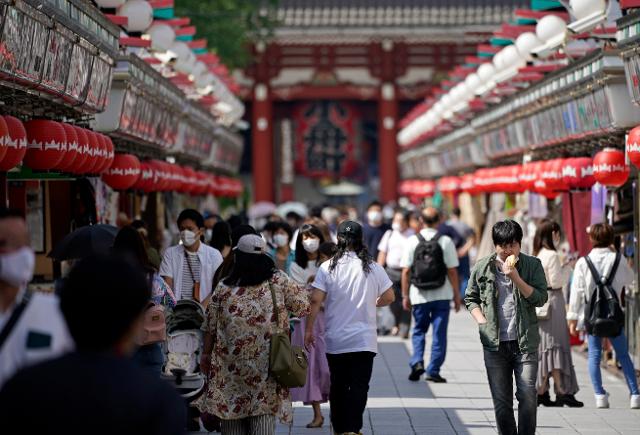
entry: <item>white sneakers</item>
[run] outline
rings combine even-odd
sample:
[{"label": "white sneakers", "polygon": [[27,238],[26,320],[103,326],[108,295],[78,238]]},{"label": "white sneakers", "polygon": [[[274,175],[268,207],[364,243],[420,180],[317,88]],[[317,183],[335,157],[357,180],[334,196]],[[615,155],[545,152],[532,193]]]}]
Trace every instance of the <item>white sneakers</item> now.
[{"label": "white sneakers", "polygon": [[605,394],[596,394],[595,396],[596,408],[602,409],[603,408],[609,408],[609,403],[608,396],[609,398],[609,393],[605,392]]},{"label": "white sneakers", "polygon": [[[602,395],[596,394],[595,397],[596,407],[601,409],[605,408],[609,408],[609,393],[606,393]],[[630,395],[630,409],[640,409],[640,395]]]}]

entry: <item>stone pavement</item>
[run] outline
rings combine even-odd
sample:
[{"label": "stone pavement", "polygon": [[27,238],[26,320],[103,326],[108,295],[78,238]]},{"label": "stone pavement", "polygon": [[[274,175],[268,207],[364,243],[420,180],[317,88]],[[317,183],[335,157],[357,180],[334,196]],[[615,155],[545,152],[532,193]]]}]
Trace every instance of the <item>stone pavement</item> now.
[{"label": "stone pavement", "polygon": [[[364,435],[390,435],[431,434],[438,435],[461,434],[496,434],[495,419],[482,358],[482,352],[475,324],[466,311],[456,314],[452,312],[449,328],[449,343],[447,359],[441,373],[449,382],[445,384],[433,384],[422,381],[413,383],[407,380],[410,342],[394,338],[381,337],[379,341],[379,355],[376,357],[363,430]],[[584,408],[538,408],[538,433],[559,435],[570,434],[640,434],[640,410],[629,410],[628,405],[628,391],[625,382],[603,371],[604,386],[610,392],[611,409],[596,410],[584,356],[574,354],[574,362],[581,390],[576,397],[586,403]],[[312,419],[311,407],[295,406],[293,426],[278,425],[278,435],[330,435],[328,406],[324,406],[325,426],[321,429],[306,429],[305,425]],[[427,349],[427,361],[430,343],[429,339]]]}]

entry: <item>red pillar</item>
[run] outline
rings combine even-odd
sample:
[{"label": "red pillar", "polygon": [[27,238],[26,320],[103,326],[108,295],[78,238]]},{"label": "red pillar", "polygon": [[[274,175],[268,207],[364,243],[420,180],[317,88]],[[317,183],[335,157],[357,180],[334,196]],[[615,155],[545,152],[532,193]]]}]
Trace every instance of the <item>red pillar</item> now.
[{"label": "red pillar", "polygon": [[398,168],[397,163],[398,148],[396,138],[397,131],[396,127],[398,108],[395,85],[391,83],[383,83],[380,90],[378,108],[378,136],[379,148],[378,153],[380,184],[380,199],[384,202],[392,201],[397,199]]},{"label": "red pillar", "polygon": [[272,104],[269,93],[269,88],[264,84],[257,84],[254,88],[254,94],[252,116],[252,155],[253,195],[254,202],[265,201],[274,202],[275,198],[273,133],[272,126]]}]

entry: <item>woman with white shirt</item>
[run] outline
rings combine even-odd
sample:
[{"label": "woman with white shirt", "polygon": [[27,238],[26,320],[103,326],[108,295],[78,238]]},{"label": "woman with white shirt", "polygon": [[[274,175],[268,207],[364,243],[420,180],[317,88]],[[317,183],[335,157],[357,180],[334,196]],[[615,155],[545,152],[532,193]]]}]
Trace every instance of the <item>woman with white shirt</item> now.
[{"label": "woman with white shirt", "polygon": [[[309,363],[306,383],[303,387],[291,389],[292,402],[299,401],[312,406],[314,413],[314,418],[307,426],[307,428],[317,428],[322,427],[324,420],[320,407],[321,403],[326,403],[329,395],[330,381],[329,368],[325,354],[326,348],[324,343],[325,323],[324,314],[321,310],[314,325],[313,332],[316,339],[316,347],[307,350]],[[310,285],[313,281],[320,264],[319,247],[325,241],[322,231],[316,226],[309,224],[304,224],[300,229],[297,236],[295,254],[295,260],[290,267],[290,276],[298,284],[311,289]],[[303,317],[295,327],[292,336],[292,342],[296,345],[304,346],[304,334],[307,320]]]},{"label": "woman with white shirt", "polygon": [[[571,335],[577,335],[578,329],[583,329],[585,310],[585,304],[589,303],[596,285],[585,258],[580,258],[576,264],[571,286],[569,309],[567,316]],[[594,224],[589,229],[589,236],[593,247],[588,256],[601,277],[609,277],[616,259],[617,254],[612,248],[614,241],[614,230],[609,224]],[[609,408],[608,393],[603,387],[600,367],[602,352],[602,338],[588,334],[588,367],[595,394],[596,408]],[[621,365],[631,395],[630,400],[630,409],[640,409],[640,393],[633,363],[629,355],[627,341],[623,331],[617,336],[608,338],[616,352],[616,356]],[[616,293],[619,301],[623,301],[622,296],[623,289],[633,283],[634,273],[623,257],[619,262],[612,281],[612,286]]]},{"label": "woman with white shirt", "polygon": [[395,212],[392,223],[392,229],[385,233],[378,246],[378,253],[377,263],[384,267],[393,284],[395,295],[395,300],[390,306],[395,322],[391,335],[400,335],[404,338],[408,338],[411,319],[411,313],[403,309],[402,304],[401,281],[402,270],[401,261],[406,245],[407,240],[416,232],[409,227],[410,213],[400,210]]},{"label": "woman with white shirt", "polygon": [[[538,403],[547,406],[559,406],[580,407],[585,405],[576,399],[575,395],[579,389],[572,359],[569,333],[566,323],[566,314],[565,301],[562,291],[563,287],[568,284],[571,272],[569,265],[562,265],[556,249],[560,242],[560,227],[557,222],[545,219],[538,225],[533,242],[533,252],[540,260],[544,270],[548,288],[548,301],[539,311],[539,323],[540,342],[538,348],[538,368],[536,385],[538,392]],[[549,377],[553,377],[556,402],[552,401],[549,394]]]}]

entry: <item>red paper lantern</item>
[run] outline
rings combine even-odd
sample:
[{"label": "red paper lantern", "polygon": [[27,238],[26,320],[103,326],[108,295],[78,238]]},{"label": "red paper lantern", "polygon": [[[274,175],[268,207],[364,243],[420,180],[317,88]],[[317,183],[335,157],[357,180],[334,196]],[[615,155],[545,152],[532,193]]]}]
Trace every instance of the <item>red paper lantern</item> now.
[{"label": "red paper lantern", "polygon": [[460,187],[461,191],[465,192],[472,195],[477,193],[477,191],[476,187],[474,183],[474,178],[473,174],[466,174],[461,177],[460,183]]},{"label": "red paper lantern", "polygon": [[563,182],[570,189],[590,189],[595,183],[595,179],[593,175],[593,159],[589,157],[566,158],[563,162],[562,170]]},{"label": "red paper lantern", "polygon": [[115,148],[112,141],[110,137],[100,133],[96,133],[98,134],[103,145],[103,163],[97,170],[99,174],[105,171],[110,168],[114,160],[115,154]]},{"label": "red paper lantern", "polygon": [[0,171],[7,171],[18,165],[23,159],[27,151],[27,134],[22,122],[16,118],[11,116],[4,116],[3,119],[7,126],[8,137],[5,137],[5,145],[7,150],[4,156],[0,161]]},{"label": "red paper lantern", "polygon": [[518,175],[518,179],[520,184],[523,191],[527,190],[531,190],[533,188],[533,184],[535,180],[535,175],[533,171],[533,163],[527,163],[523,165],[522,164],[520,173]]},{"label": "red paper lantern", "polygon": [[108,162],[108,148],[105,137],[101,133],[93,132],[96,138],[99,145],[99,149],[97,158],[97,162],[93,168],[93,174],[99,175],[106,171],[110,166],[105,168],[105,166]]},{"label": "red paper lantern", "polygon": [[140,190],[146,193],[153,191],[154,187],[154,170],[152,166],[147,162],[140,162],[140,176],[132,188],[136,190]]},{"label": "red paper lantern", "polygon": [[630,170],[628,165],[625,162],[624,152],[611,148],[606,148],[596,154],[593,162],[594,174],[595,180],[606,186],[617,187],[622,186],[628,179]]},{"label": "red paper lantern", "polygon": [[447,176],[449,177],[444,177],[438,180],[438,188],[442,193],[449,194],[454,194],[460,192],[460,178],[456,176]]},{"label": "red paper lantern", "polygon": [[68,172],[76,174],[82,174],[87,173],[87,163],[90,159],[90,144],[88,136],[84,128],[72,126],[76,134],[78,145],[78,152],[70,167],[66,169]]},{"label": "red paper lantern", "polygon": [[140,177],[140,170],[141,164],[137,157],[131,154],[116,154],[112,165],[102,176],[102,180],[111,187],[116,190],[125,190],[134,186]]},{"label": "red paper lantern", "polygon": [[102,163],[101,157],[102,155],[102,143],[94,132],[88,129],[84,129],[86,135],[87,135],[89,146],[87,149],[89,157],[85,163],[85,168],[82,173],[89,174],[95,174],[95,171],[99,168]]},{"label": "red paper lantern", "polygon": [[626,141],[626,152],[630,160],[636,167],[640,167],[640,126],[638,126],[629,131]]},{"label": "red paper lantern", "polygon": [[9,131],[8,126],[4,118],[0,116],[0,161],[3,160],[8,151],[8,144],[11,139],[9,135]]},{"label": "red paper lantern", "polygon": [[193,194],[194,196],[198,189],[198,182],[196,172],[190,167],[184,165],[183,170],[185,178],[185,189],[184,187],[185,193]]},{"label": "red paper lantern", "polygon": [[62,162],[58,165],[57,169],[67,172],[74,166],[74,161],[78,158],[79,154],[79,145],[78,136],[74,127],[74,126],[64,123],[60,123],[64,129],[67,141],[67,152]]},{"label": "red paper lantern", "polygon": [[563,180],[562,175],[563,159],[552,159],[554,160],[545,161],[542,166],[542,171],[541,178],[544,182],[546,186],[546,190],[553,191],[559,191],[568,190],[568,186]]},{"label": "red paper lantern", "polygon": [[65,131],[61,124],[57,122],[49,120],[36,119],[36,120],[27,121],[24,125],[27,135],[28,146],[27,151],[24,157],[24,164],[34,170],[49,170],[56,169],[61,164],[66,154],[67,142]]},{"label": "red paper lantern", "polygon": [[217,196],[217,184],[218,184],[216,175],[211,174],[209,175],[208,190],[208,194],[213,196]]}]

